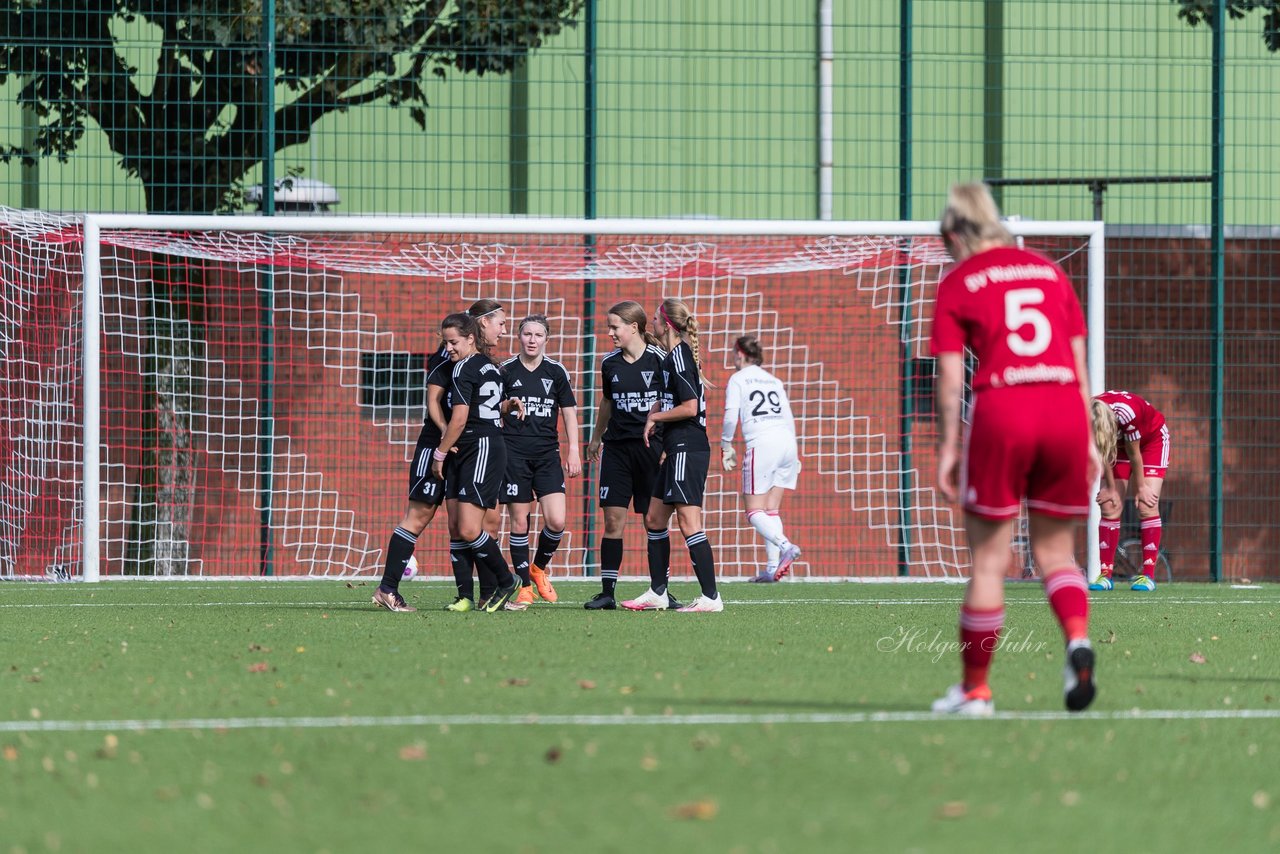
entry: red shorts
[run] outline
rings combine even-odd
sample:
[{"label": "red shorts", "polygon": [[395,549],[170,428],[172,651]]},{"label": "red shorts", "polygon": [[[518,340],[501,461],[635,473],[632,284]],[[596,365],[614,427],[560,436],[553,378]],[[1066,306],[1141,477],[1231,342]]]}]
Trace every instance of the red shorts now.
[{"label": "red shorts", "polygon": [[[1143,437],[1140,443],[1144,477],[1165,478],[1169,464],[1171,444],[1169,431],[1167,425],[1162,425],[1158,435]],[[1118,459],[1113,465],[1113,475],[1119,481],[1127,481],[1131,472],[1131,465],[1129,459]]]},{"label": "red shorts", "polygon": [[978,392],[970,410],[970,422],[966,433],[962,471],[961,495],[965,511],[993,521],[1017,517],[1024,497],[1029,511],[1058,518],[1087,517],[1092,488],[1087,479],[1088,447],[1091,440],[1089,420],[1077,385],[1027,385],[1010,388],[986,389]]}]

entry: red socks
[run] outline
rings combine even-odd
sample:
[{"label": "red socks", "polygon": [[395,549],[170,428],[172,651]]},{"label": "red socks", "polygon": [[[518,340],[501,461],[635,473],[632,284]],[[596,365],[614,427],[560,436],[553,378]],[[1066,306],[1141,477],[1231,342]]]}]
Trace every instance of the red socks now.
[{"label": "red socks", "polygon": [[1154,579],[1156,561],[1159,553],[1162,531],[1162,521],[1160,516],[1149,518],[1141,521],[1141,538],[1143,553],[1142,571],[1144,575]]},{"label": "red socks", "polygon": [[1111,577],[1113,573],[1114,561],[1119,539],[1121,524],[1121,520],[1102,519],[1099,526],[1100,567],[1102,576]]},{"label": "red socks", "polygon": [[1067,642],[1088,637],[1088,608],[1087,585],[1081,571],[1073,566],[1054,571],[1046,575],[1043,582],[1047,600],[1059,622]]},{"label": "red socks", "polygon": [[1004,609],[980,610],[962,606],[960,611],[959,632],[963,670],[963,685],[966,691],[987,685],[990,664],[999,640],[999,636],[1004,620]]}]

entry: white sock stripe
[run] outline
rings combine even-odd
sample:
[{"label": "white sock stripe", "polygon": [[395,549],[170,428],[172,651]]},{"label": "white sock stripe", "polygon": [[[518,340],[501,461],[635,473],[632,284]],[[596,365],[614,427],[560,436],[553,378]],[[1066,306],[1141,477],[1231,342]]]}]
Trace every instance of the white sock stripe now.
[{"label": "white sock stripe", "polygon": [[1051,596],[1062,589],[1075,588],[1087,591],[1087,583],[1079,570],[1072,568],[1053,572],[1045,576],[1043,583],[1046,595]]},{"label": "white sock stripe", "polygon": [[490,538],[486,531],[482,531],[482,533],[473,541],[466,544],[467,548],[476,549],[481,548],[489,542],[490,542]]},{"label": "white sock stripe", "polygon": [[705,532],[700,531],[686,538],[686,545],[691,546],[708,541]]},{"label": "white sock stripe", "polygon": [[508,536],[510,545],[523,546],[527,546],[529,543],[529,534],[521,535],[508,534]]},{"label": "white sock stripe", "polygon": [[564,534],[564,531],[555,532],[550,530],[549,528],[544,527],[539,535],[548,539],[557,541],[561,540]]},{"label": "white sock stripe", "polygon": [[960,612],[959,624],[961,628],[973,631],[996,631],[1003,627],[1005,617],[1005,613],[1003,609],[991,614],[982,613],[978,614],[962,608]]},{"label": "white sock stripe", "polygon": [[647,536],[650,541],[657,541],[669,539],[669,530],[663,530],[661,531],[647,531]]},{"label": "white sock stripe", "polygon": [[1114,520],[1102,519],[1100,523],[1100,527],[1110,530],[1119,530],[1121,526],[1121,520],[1118,519]]},{"label": "white sock stripe", "polygon": [[394,528],[393,536],[396,536],[416,544],[418,537],[419,536],[407,530],[400,527]]},{"label": "white sock stripe", "polygon": [[1162,521],[1160,517],[1154,517],[1142,521],[1141,526],[1142,529],[1157,528],[1162,528]]}]

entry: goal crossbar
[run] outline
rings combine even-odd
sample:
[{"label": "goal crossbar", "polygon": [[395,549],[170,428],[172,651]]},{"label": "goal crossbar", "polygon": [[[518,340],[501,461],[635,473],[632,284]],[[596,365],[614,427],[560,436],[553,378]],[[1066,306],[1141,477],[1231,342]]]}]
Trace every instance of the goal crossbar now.
[{"label": "goal crossbar", "polygon": [[[208,216],[91,214],[83,217],[84,254],[83,373],[83,514],[82,579],[90,583],[100,580],[99,517],[98,496],[100,472],[99,444],[102,277],[101,248],[105,232],[128,231],[211,232],[255,232],[272,235],[327,233],[375,233],[461,235],[532,235],[665,237],[845,237],[876,236],[894,238],[939,237],[938,224],[933,221],[784,221],[673,219],[571,219],[528,217],[306,217]],[[1087,242],[1087,302],[1089,381],[1095,393],[1105,388],[1104,224],[1092,221],[1039,222],[1022,220],[1006,223],[1015,237],[1079,238]],[[1092,507],[1088,540],[1088,566],[1097,569],[1096,507]],[[574,278],[589,278],[594,274],[589,264],[573,272]],[[607,276],[618,278],[616,269]]]}]

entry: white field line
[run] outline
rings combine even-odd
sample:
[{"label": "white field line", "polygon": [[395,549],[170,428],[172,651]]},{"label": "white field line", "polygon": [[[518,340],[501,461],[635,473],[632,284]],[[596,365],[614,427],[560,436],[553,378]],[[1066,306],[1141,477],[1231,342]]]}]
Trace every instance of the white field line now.
[{"label": "white field line", "polygon": [[1143,710],[1136,709],[1078,713],[1045,711],[998,712],[986,717],[949,715],[926,712],[867,712],[795,714],[789,713],[661,715],[432,715],[149,719],[0,721],[0,733],[133,731],[199,731],[277,729],[331,729],[476,726],[535,726],[584,727],[773,725],[839,725],[997,721],[1071,721],[1232,720],[1280,718],[1280,709]]},{"label": "white field line", "polygon": [[[0,609],[83,608],[125,607],[176,608],[237,607],[335,608],[369,603],[363,596],[348,599],[317,601],[266,600],[189,602],[155,601],[76,602],[52,601],[19,603],[15,602],[0,602]],[[859,607],[878,606],[916,606],[931,605],[956,607],[963,599],[915,598],[870,598],[848,599],[799,598],[752,600],[735,600],[728,598],[725,603],[729,607],[752,606],[783,606],[787,605]],[[1172,597],[1144,595],[1140,597],[1100,597],[1089,600],[1094,605],[1115,605],[1140,607],[1162,605],[1267,605],[1280,606],[1280,599],[1255,599]],[[1043,597],[1006,599],[1005,606],[1044,606]],[[581,607],[575,602],[563,602],[553,605],[540,603],[535,610],[551,609],[563,610]]]}]

